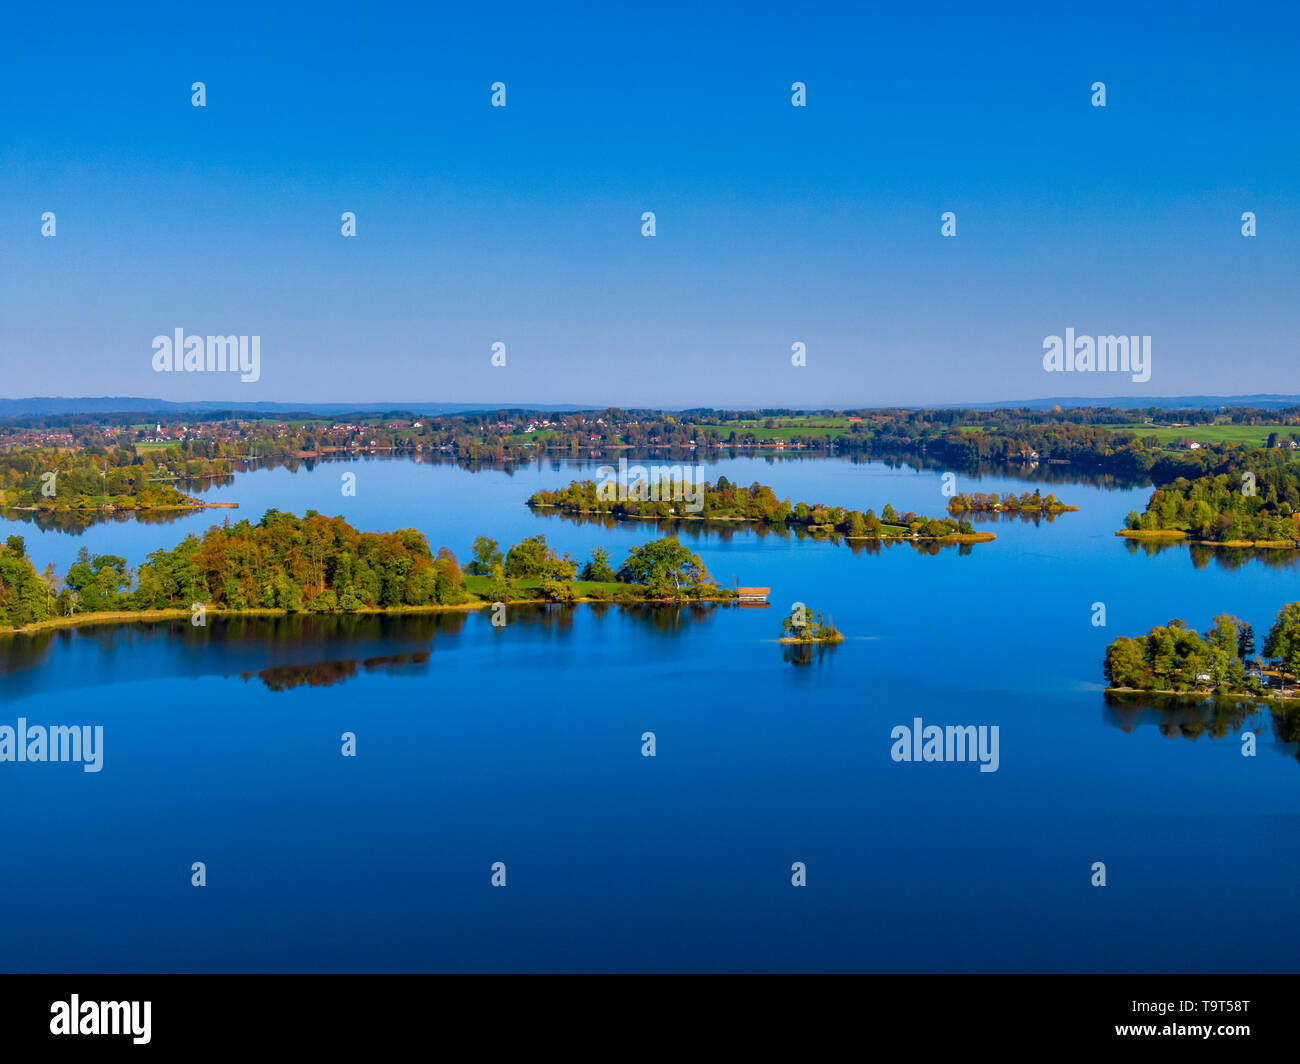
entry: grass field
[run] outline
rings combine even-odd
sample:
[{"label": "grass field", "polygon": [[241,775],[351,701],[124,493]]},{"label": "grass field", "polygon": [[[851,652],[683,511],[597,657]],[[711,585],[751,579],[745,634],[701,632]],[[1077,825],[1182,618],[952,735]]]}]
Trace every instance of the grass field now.
[{"label": "grass field", "polygon": [[1231,442],[1263,447],[1269,434],[1276,431],[1285,439],[1291,432],[1300,435],[1300,426],[1271,424],[1250,425],[1226,424],[1174,427],[1129,424],[1129,425],[1106,426],[1116,431],[1132,430],[1142,437],[1156,437],[1163,445],[1186,439],[1204,443],[1216,443]]}]

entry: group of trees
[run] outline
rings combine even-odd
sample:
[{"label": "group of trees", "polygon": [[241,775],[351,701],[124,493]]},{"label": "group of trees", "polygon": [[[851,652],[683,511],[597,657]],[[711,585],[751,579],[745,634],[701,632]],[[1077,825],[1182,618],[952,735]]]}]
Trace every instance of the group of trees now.
[{"label": "group of trees", "polygon": [[[1264,690],[1263,661],[1251,658],[1256,649],[1253,626],[1225,613],[1215,617],[1211,628],[1202,635],[1178,619],[1152,629],[1146,636],[1116,638],[1107,648],[1103,671],[1109,687],[1153,691],[1184,692],[1217,688],[1224,692],[1261,694]],[[1277,662],[1285,675],[1300,676],[1300,601],[1286,605],[1279,612],[1263,645],[1263,655]]]},{"label": "group of trees", "polygon": [[17,627],[46,620],[55,614],[55,582],[52,565],[43,576],[38,575],[25,553],[24,539],[16,535],[9,536],[0,552],[0,626]]},{"label": "group of trees", "polygon": [[[926,538],[939,538],[959,534],[969,534],[974,530],[968,521],[898,512],[888,503],[878,517],[872,509],[865,511],[778,499],[771,487],[754,482],[746,489],[721,476],[715,484],[704,482],[694,487],[692,515],[710,520],[733,520],[775,525],[788,525],[837,532],[852,538],[886,539],[915,535]],[[669,498],[656,501],[635,497],[645,492],[630,488],[625,492],[612,492],[593,481],[572,481],[566,488],[538,491],[527,500],[530,507],[555,507],[564,513],[666,518],[683,515],[683,502]],[[683,494],[669,489],[658,494]],[[632,498],[617,498],[620,493]]]},{"label": "group of trees", "polygon": [[267,609],[315,612],[430,605],[456,605],[470,600],[456,557],[444,547],[434,556],[422,534],[412,528],[389,533],[361,533],[338,517],[329,518],[310,510],[304,518],[270,509],[256,525],[246,520],[212,527],[201,537],[189,535],[172,549],[152,552],[134,574],[119,555],[92,555],[83,547],[59,587],[50,568],[44,578],[37,577],[18,537],[11,537],[0,559],[0,615],[13,627],[76,613],[186,608],[198,603],[229,610]]},{"label": "group of trees", "polygon": [[162,608],[199,602],[234,610],[261,608],[326,612],[364,608],[459,604],[467,600],[463,577],[454,554],[444,547],[434,556],[422,533],[410,528],[388,533],[361,533],[339,517],[329,518],[311,510],[303,517],[270,509],[256,525],[246,520],[211,528],[201,538],[191,535],[169,551],[154,551],[140,568],[134,599],[137,609]]},{"label": "group of trees", "polygon": [[[720,594],[701,560],[671,535],[632,548],[621,566],[615,569],[605,548],[595,548],[581,570],[568,554],[560,555],[547,545],[544,534],[522,540],[503,554],[495,540],[479,536],[474,543],[474,559],[467,568],[471,576],[490,578],[482,593],[491,601],[509,601],[527,597],[523,582],[555,601],[570,601],[580,595],[572,583],[576,579],[588,584],[624,584],[630,598],[689,598]],[[609,589],[587,586],[580,590],[588,597],[603,598]]]},{"label": "group of trees", "polygon": [[578,596],[571,586],[578,567],[567,554],[562,556],[548,546],[544,536],[538,534],[512,546],[503,555],[494,539],[480,536],[474,542],[474,560],[468,568],[473,575],[491,577],[485,590],[492,600],[505,602],[522,597],[519,581],[536,581],[540,592],[554,601],[571,601]]},{"label": "group of trees", "polygon": [[1129,512],[1125,527],[1131,531],[1181,531],[1193,538],[1210,542],[1266,541],[1300,543],[1300,477],[1294,464],[1259,462],[1258,468],[1208,475],[1191,480],[1180,478],[1154,491],[1143,514]]}]

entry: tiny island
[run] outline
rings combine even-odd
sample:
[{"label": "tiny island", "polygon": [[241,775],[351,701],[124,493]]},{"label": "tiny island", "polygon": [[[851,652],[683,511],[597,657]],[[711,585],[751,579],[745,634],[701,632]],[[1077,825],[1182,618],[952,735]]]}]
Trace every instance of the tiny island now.
[{"label": "tiny island", "polygon": [[1078,506],[1065,504],[1058,501],[1053,493],[1043,496],[1037,488],[1033,493],[1022,493],[1018,496],[1011,491],[1001,496],[997,493],[981,493],[959,494],[950,499],[948,507],[949,514],[974,513],[985,513],[1030,516],[1052,516],[1067,512],[1078,512]]},{"label": "tiny island", "polygon": [[782,625],[783,634],[778,641],[783,644],[836,644],[842,642],[844,637],[833,625],[829,618],[824,618],[820,612],[812,611],[802,604],[796,604],[790,615],[783,620]]}]

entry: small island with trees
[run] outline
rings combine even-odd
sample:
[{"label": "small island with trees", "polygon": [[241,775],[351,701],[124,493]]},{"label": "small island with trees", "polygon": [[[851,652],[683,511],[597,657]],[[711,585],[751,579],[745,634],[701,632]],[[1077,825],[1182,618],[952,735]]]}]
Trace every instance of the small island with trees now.
[{"label": "small island with trees", "polygon": [[715,484],[704,482],[693,488],[700,508],[691,513],[682,501],[634,498],[618,499],[604,497],[596,481],[572,481],[567,488],[537,491],[526,501],[529,508],[555,508],[561,513],[577,515],[608,515],[631,519],[665,519],[744,522],[771,526],[798,527],[814,533],[839,534],[850,540],[924,540],[952,543],[988,542],[996,538],[993,533],[975,531],[968,521],[901,513],[887,503],[878,517],[873,510],[861,511],[817,504],[777,499],[771,487],[755,483],[745,489],[721,476]]},{"label": "small island with trees", "polygon": [[1265,640],[1263,651],[1266,660],[1252,657],[1256,650],[1253,626],[1225,613],[1215,617],[1211,628],[1202,635],[1178,619],[1152,629],[1146,636],[1120,637],[1109,643],[1103,665],[1108,693],[1155,693],[1199,701],[1208,697],[1297,698],[1300,694],[1293,685],[1300,674],[1300,601],[1281,608]]},{"label": "small island with trees", "polygon": [[1000,497],[998,493],[981,493],[959,494],[950,499],[947,507],[950,514],[975,513],[1015,514],[1027,516],[1052,516],[1067,512],[1077,512],[1079,507],[1062,503],[1051,492],[1044,497],[1039,489],[1031,493],[1026,492],[1018,495],[1010,491]]},{"label": "small island with trees", "polygon": [[778,641],[783,644],[837,644],[843,641],[843,636],[833,625],[828,617],[824,618],[820,612],[812,611],[802,604],[796,604],[790,615],[783,620],[782,625],[783,634]]}]

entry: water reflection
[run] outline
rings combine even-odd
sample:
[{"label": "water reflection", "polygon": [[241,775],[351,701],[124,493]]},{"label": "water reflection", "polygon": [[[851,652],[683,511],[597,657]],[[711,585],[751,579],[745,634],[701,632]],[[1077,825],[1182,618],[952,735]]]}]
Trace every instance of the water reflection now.
[{"label": "water reflection", "polygon": [[209,615],[207,625],[195,627],[187,620],[90,625],[25,634],[0,633],[0,689],[15,697],[49,684],[49,673],[40,670],[55,649],[70,653],[94,651],[94,673],[64,678],[71,686],[129,680],[140,674],[192,677],[203,675],[257,677],[272,691],[331,686],[368,670],[408,671],[414,666],[427,666],[431,651],[450,648],[469,633],[493,633],[506,639],[513,628],[569,632],[583,609],[598,623],[611,616],[661,635],[680,635],[692,625],[710,621],[720,610],[736,608],[734,603],[689,603],[665,605],[600,604],[507,605],[504,627],[493,627],[489,610],[459,610],[433,613],[260,616]]},{"label": "water reflection", "polygon": [[979,480],[985,477],[1020,480],[1028,484],[1073,484],[1122,490],[1151,486],[1151,479],[1146,473],[1104,472],[1093,471],[1062,461],[1050,460],[1046,462],[1000,462],[980,461],[960,462],[908,452],[882,451],[855,452],[841,457],[854,464],[880,463],[892,468],[934,472],[961,470],[964,480]]},{"label": "water reflection", "polygon": [[821,664],[823,660],[832,656],[836,648],[835,644],[821,643],[804,643],[800,644],[782,644],[783,660],[788,663],[797,667],[815,664]]},{"label": "water reflection", "polygon": [[1244,697],[1210,697],[1198,702],[1190,702],[1175,696],[1156,693],[1119,693],[1107,691],[1105,695],[1107,723],[1130,733],[1147,724],[1155,724],[1163,735],[1170,738],[1182,737],[1194,741],[1205,735],[1218,739],[1250,732],[1258,736],[1269,733],[1274,741],[1270,745],[1278,752],[1300,760],[1300,705],[1287,705]]},{"label": "water reflection", "polygon": [[54,531],[78,536],[94,525],[110,523],[125,523],[135,521],[145,524],[155,525],[168,524],[190,516],[200,511],[196,509],[184,509],[149,511],[115,510],[111,512],[62,510],[22,510],[0,507],[0,518],[9,521],[19,521],[34,525],[41,531]]},{"label": "water reflection", "polygon": [[348,659],[320,662],[305,665],[281,666],[241,674],[246,682],[254,675],[271,691],[284,691],[299,687],[325,687],[340,683],[357,675],[360,668],[368,672],[380,670],[393,674],[402,666],[427,664],[430,656],[427,651],[408,654],[385,655],[362,659]]},{"label": "water reflection", "polygon": [[1042,523],[1052,524],[1061,517],[1067,517],[1072,512],[1057,513],[1036,511],[1001,510],[997,511],[967,511],[955,516],[968,521],[973,525],[984,523],[1010,522],[1017,519],[1022,523],[1031,523],[1036,526]]},{"label": "water reflection", "polygon": [[1218,546],[1197,541],[1183,541],[1165,542],[1120,538],[1130,555],[1141,552],[1148,558],[1167,551],[1188,551],[1193,568],[1204,571],[1213,561],[1217,567],[1229,571],[1235,571],[1252,562],[1259,562],[1269,568],[1280,570],[1295,569],[1300,563],[1300,550]]}]

